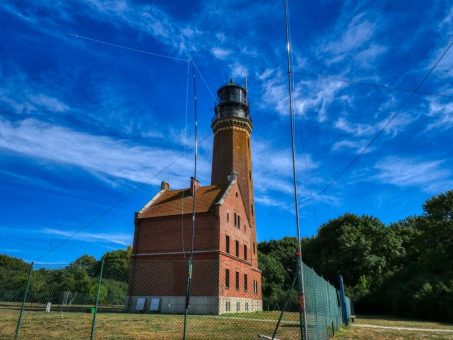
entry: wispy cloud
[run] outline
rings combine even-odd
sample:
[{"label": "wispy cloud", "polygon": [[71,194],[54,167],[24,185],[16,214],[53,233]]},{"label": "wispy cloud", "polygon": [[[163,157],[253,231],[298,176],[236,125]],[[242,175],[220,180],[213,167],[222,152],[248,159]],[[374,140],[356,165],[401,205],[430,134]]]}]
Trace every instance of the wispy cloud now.
[{"label": "wispy cloud", "polygon": [[[294,102],[295,114],[307,117],[322,122],[327,121],[329,107],[334,101],[338,93],[345,87],[345,83],[337,81],[317,80],[298,80],[296,73],[296,82],[294,88]],[[274,69],[267,69],[256,76],[262,81],[263,86],[261,106],[264,108],[272,109],[281,115],[288,115],[288,94],[286,78],[280,70]],[[348,96],[342,96],[338,102],[346,102],[349,100]]]},{"label": "wispy cloud", "polygon": [[123,246],[127,246],[131,245],[132,239],[132,233],[98,233],[82,232],[76,233],[72,230],[66,230],[50,228],[45,228],[41,230],[41,233],[48,235],[54,236],[58,238],[66,238],[71,237],[72,240],[75,240],[92,243],[111,243]]},{"label": "wispy cloud", "polygon": [[[86,171],[141,183],[158,184],[163,176],[169,179],[178,180],[181,175],[190,173],[192,163],[188,158],[184,160],[181,150],[164,147],[145,147],[115,140],[109,137],[88,134],[53,125],[32,119],[28,119],[17,123],[0,120],[0,148],[6,151],[20,154],[27,157],[46,160],[50,162],[67,164],[78,167]],[[205,160],[200,159],[199,167],[201,175],[206,177],[210,167]],[[162,169],[168,164],[179,159],[178,164],[170,167],[162,173]],[[157,177],[151,177],[159,172]]]},{"label": "wispy cloud", "polygon": [[[353,140],[349,139],[345,139],[335,142],[332,146],[332,150],[335,151],[339,151],[344,150],[351,149],[356,153],[360,153],[368,143],[370,141],[365,139]],[[374,149],[375,148],[371,147],[364,152],[368,153],[374,150]]]},{"label": "wispy cloud", "polygon": [[348,62],[347,59],[351,58],[357,62],[357,64],[363,67],[368,67],[375,59],[386,51],[385,47],[377,43],[374,38],[379,25],[382,25],[380,17],[370,13],[359,11],[354,14],[354,9],[351,9],[349,4],[344,4],[343,10],[337,23],[331,34],[323,38],[319,45],[318,58],[324,58],[327,64],[336,64],[344,62]]},{"label": "wispy cloud", "polygon": [[55,95],[49,95],[48,93],[44,93],[36,86],[22,73],[17,73],[17,75],[13,77],[8,77],[1,71],[2,65],[0,65],[0,76],[2,77],[3,81],[0,87],[0,104],[4,105],[12,109],[17,114],[36,114],[49,112],[56,113],[64,112],[70,110],[70,106],[65,103]]},{"label": "wispy cloud", "polygon": [[[418,115],[411,115],[404,113],[397,113],[397,116],[393,118],[391,122],[387,125],[388,121],[394,116],[395,112],[390,112],[386,117],[376,122],[364,123],[355,123],[348,120],[344,117],[340,117],[334,124],[335,128],[354,137],[361,137],[362,141],[355,141],[355,145],[366,144],[366,137],[369,141],[379,130],[384,129],[384,133],[395,136],[408,125],[418,119]],[[345,147],[354,146],[346,141],[340,141],[333,146],[333,150],[335,150],[345,146]]]},{"label": "wispy cloud", "polygon": [[385,158],[383,161],[376,163],[375,168],[378,172],[373,178],[376,179],[382,183],[394,185],[400,187],[416,187],[425,192],[429,193],[433,193],[450,189],[453,187],[453,176],[450,170],[445,168],[446,160],[426,160],[408,159],[395,156]]},{"label": "wispy cloud", "polygon": [[247,67],[240,63],[236,62],[237,63],[234,63],[229,66],[231,70],[231,74],[233,78],[236,78],[242,80],[244,77],[248,75],[248,71]]},{"label": "wispy cloud", "polygon": [[375,127],[374,125],[355,123],[350,122],[345,119],[346,118],[340,117],[334,124],[335,128],[353,135],[358,136],[369,135],[375,131]]},{"label": "wispy cloud", "polygon": [[[281,149],[272,145],[272,143],[265,141],[256,141],[253,146],[253,178],[256,197],[255,199],[258,204],[286,209],[288,206],[288,199],[292,199],[293,192],[292,167],[292,161],[290,149]],[[300,203],[302,205],[308,204],[313,196],[316,196],[316,190],[323,182],[318,171],[319,164],[315,162],[310,154],[300,154],[296,161],[296,167],[301,175],[298,179],[298,190],[301,198]],[[331,204],[336,202],[336,198],[328,195],[322,195],[316,197],[316,201],[323,202]]]},{"label": "wispy cloud", "polygon": [[436,129],[443,130],[447,130],[453,128],[453,102],[449,102],[443,103],[436,99],[430,98],[428,106],[428,112],[425,114],[432,120],[427,126],[427,130],[432,130]]},{"label": "wispy cloud", "polygon": [[220,47],[214,47],[211,49],[211,53],[217,58],[222,60],[227,58],[232,52],[231,50],[222,48]]}]

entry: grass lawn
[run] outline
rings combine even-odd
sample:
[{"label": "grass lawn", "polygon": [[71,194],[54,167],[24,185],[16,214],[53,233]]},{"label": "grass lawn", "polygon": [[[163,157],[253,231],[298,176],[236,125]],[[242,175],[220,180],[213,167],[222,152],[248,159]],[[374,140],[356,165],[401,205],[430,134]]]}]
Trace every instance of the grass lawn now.
[{"label": "grass lawn", "polygon": [[[453,339],[453,325],[444,323],[420,321],[398,318],[394,318],[386,316],[358,316],[352,326],[341,330],[337,333],[335,338],[342,339],[383,339],[381,340],[394,339]],[[367,326],[407,328],[417,328],[418,330],[380,328],[372,328]],[[444,332],[439,330],[448,330],[452,332]]]},{"label": "grass lawn", "polygon": [[[95,339],[181,339],[183,330],[183,315],[154,314],[98,313],[97,318]],[[229,314],[220,316],[203,316],[193,315],[189,316],[188,329],[188,339],[257,339],[259,334],[271,335],[279,315],[277,311],[248,313]],[[385,317],[367,317],[363,316],[357,318],[352,326],[336,332],[335,339],[453,339],[453,326],[449,324],[408,320]],[[63,312],[55,311],[48,313],[41,311],[25,311],[20,334],[20,339],[89,339],[93,314],[77,312]],[[0,339],[13,339],[19,313],[18,310],[0,309]],[[299,339],[298,313],[286,313],[277,335],[278,339]],[[403,330],[371,327],[398,327],[428,329],[428,331],[420,330]],[[435,329],[451,330],[452,332],[442,332]]]},{"label": "grass lawn", "polygon": [[[96,339],[181,339],[183,331],[183,315],[149,314],[103,313],[99,313],[97,317],[96,330]],[[188,320],[188,339],[257,339],[259,334],[271,335],[279,314],[275,312],[263,312],[261,313],[239,314],[230,314],[226,316],[206,316],[190,315]],[[47,313],[40,311],[25,311],[20,334],[20,339],[89,339],[91,327],[92,315],[88,313],[56,312]],[[17,320],[19,314],[17,310],[0,310],[0,339],[13,339]],[[278,339],[296,339],[299,331],[298,324],[293,322],[298,318],[297,313],[287,313],[278,332]]]}]

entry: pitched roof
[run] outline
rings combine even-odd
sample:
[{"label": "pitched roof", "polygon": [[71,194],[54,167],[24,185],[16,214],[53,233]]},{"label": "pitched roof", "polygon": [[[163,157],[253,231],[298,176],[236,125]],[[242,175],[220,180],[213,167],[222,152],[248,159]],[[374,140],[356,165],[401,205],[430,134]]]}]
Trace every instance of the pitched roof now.
[{"label": "pitched roof", "polygon": [[[138,218],[145,218],[166,216],[179,215],[183,213],[192,213],[193,197],[190,189],[182,189],[180,190],[163,190],[156,195],[139,213]],[[195,209],[196,213],[201,213],[211,211],[214,207],[215,203],[220,199],[229,185],[227,184],[223,185],[200,186],[196,192],[196,205]]]}]

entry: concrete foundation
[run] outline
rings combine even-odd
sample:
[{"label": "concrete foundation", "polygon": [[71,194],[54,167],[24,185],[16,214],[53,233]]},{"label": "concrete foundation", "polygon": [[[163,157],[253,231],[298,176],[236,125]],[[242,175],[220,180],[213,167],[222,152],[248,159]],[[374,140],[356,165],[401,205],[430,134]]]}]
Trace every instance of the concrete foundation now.
[{"label": "concrete foundation", "polygon": [[[200,296],[193,296],[191,299],[191,303],[189,311],[190,314],[195,314],[208,315],[206,314],[216,315],[228,313],[242,313],[262,311],[262,301],[244,298],[224,297]],[[128,298],[127,304],[129,312],[136,312],[151,313],[151,299],[159,299],[158,309],[154,312],[169,314],[177,314],[184,313],[185,301],[185,296],[133,296]]]}]

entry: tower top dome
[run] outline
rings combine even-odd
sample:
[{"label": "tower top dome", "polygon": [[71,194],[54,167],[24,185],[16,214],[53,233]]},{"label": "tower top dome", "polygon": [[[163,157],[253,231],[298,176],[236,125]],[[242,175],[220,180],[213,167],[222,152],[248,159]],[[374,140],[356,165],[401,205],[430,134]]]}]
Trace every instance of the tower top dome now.
[{"label": "tower top dome", "polygon": [[232,117],[238,117],[250,119],[249,114],[249,105],[247,97],[247,92],[246,88],[241,85],[234,83],[233,79],[228,83],[219,88],[217,92],[218,97],[215,109],[215,115],[214,119],[218,119]]}]

